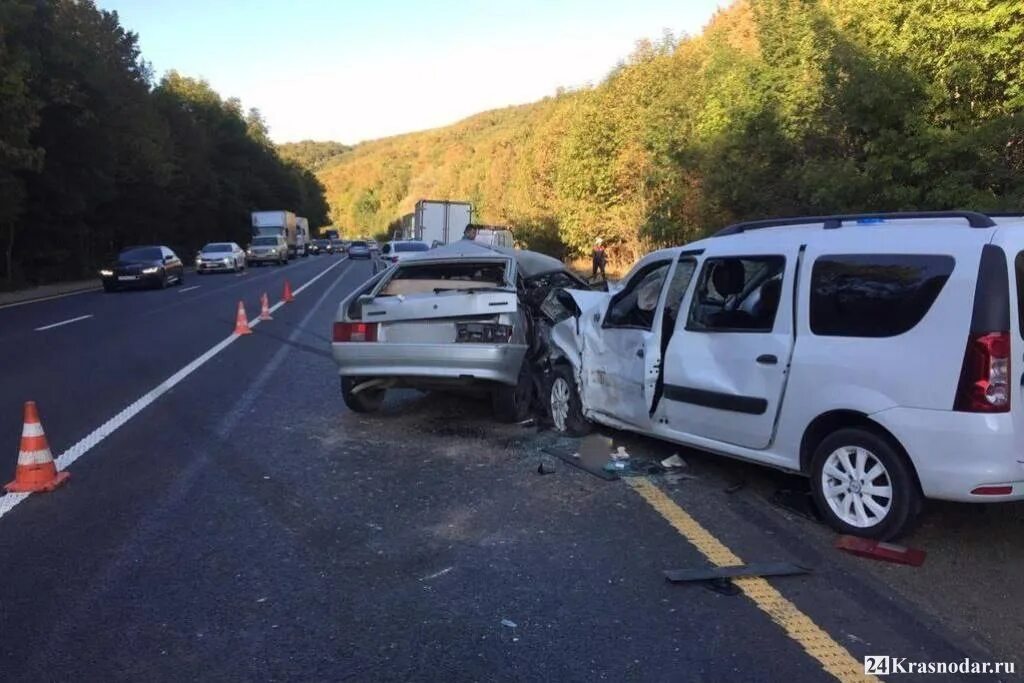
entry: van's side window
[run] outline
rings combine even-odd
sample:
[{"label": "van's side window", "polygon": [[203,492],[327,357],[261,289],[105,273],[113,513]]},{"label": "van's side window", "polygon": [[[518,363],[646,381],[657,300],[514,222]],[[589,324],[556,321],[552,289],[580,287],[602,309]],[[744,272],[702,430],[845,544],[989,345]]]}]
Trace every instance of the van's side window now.
[{"label": "van's side window", "polygon": [[953,271],[956,259],[946,255],[895,254],[846,254],[842,255],[824,255],[817,258],[812,269],[809,320],[812,333],[822,336],[870,337],[876,338],[900,335],[914,328],[928,312]]},{"label": "van's side window", "polygon": [[1015,259],[1015,275],[1017,295],[1018,323],[1021,335],[1024,336],[1024,251],[1018,253]]},{"label": "van's side window", "polygon": [[650,330],[652,328],[659,298],[671,261],[653,263],[633,276],[621,292],[615,295],[609,306],[604,323],[604,327],[620,327],[637,328]]},{"label": "van's side window", "polygon": [[705,260],[698,285],[694,295],[686,329],[692,331],[717,332],[769,332],[773,329],[782,291],[782,279],[785,267],[785,258],[781,256],[751,256],[747,257],[712,258]]}]

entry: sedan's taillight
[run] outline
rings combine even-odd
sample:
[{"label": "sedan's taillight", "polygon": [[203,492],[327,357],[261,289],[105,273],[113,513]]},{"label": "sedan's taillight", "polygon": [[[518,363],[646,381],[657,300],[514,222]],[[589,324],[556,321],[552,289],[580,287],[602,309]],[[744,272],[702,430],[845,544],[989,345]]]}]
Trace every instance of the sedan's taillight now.
[{"label": "sedan's taillight", "polygon": [[357,323],[335,322],[333,326],[333,342],[337,343],[344,342],[377,342],[377,323]]},{"label": "sedan's taillight", "polygon": [[399,257],[397,255],[392,257],[390,259],[392,263],[396,263],[399,261]]},{"label": "sedan's taillight", "polygon": [[964,359],[961,377],[954,405],[954,410],[965,412],[981,412],[990,413],[1007,412],[1010,408],[1010,350],[1011,344],[1009,332],[994,332],[970,336],[968,341]]}]

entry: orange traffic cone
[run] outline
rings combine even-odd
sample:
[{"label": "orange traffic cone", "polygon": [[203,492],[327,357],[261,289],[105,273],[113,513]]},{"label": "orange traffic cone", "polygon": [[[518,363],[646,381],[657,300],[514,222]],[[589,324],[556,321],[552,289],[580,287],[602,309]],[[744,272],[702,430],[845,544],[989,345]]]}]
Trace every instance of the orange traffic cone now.
[{"label": "orange traffic cone", "polygon": [[9,492],[32,492],[51,491],[66,482],[70,475],[64,471],[57,471],[46,437],[40,422],[35,401],[27,401],[24,408],[23,430],[21,439],[15,479],[3,487]]},{"label": "orange traffic cone", "polygon": [[287,303],[294,301],[294,298],[288,280],[285,280],[284,286],[283,301]]},{"label": "orange traffic cone", "polygon": [[268,321],[272,320],[270,313],[267,293],[264,292],[261,297],[261,313],[259,319],[262,321]]},{"label": "orange traffic cone", "polygon": [[239,335],[247,335],[252,333],[249,327],[243,301],[239,301],[236,316],[236,322],[234,334]]}]

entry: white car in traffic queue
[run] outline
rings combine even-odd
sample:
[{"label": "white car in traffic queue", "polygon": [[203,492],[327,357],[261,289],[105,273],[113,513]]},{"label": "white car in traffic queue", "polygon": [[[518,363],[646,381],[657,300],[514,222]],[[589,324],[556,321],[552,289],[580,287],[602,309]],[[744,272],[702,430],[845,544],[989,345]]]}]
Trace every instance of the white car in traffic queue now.
[{"label": "white car in traffic queue", "polygon": [[969,503],[1024,500],[1024,377],[1012,359],[1024,360],[1024,216],[990,216],[973,212],[928,212],[779,219],[738,224],[698,242],[649,254],[637,263],[614,294],[566,290],[556,293],[568,316],[553,327],[552,341],[562,355],[549,380],[546,398],[556,429],[582,434],[590,421],[809,476],[814,500],[828,523],[840,532],[882,539],[893,539],[909,530],[925,497]]},{"label": "white car in traffic queue", "polygon": [[425,252],[430,250],[430,245],[425,242],[416,240],[395,240],[384,243],[381,247],[379,255],[374,261],[373,273],[382,271],[408,257]]},{"label": "white car in traffic queue", "polygon": [[210,243],[204,246],[197,255],[195,262],[196,274],[218,271],[237,272],[244,270],[247,265],[246,254],[238,244],[233,242]]}]

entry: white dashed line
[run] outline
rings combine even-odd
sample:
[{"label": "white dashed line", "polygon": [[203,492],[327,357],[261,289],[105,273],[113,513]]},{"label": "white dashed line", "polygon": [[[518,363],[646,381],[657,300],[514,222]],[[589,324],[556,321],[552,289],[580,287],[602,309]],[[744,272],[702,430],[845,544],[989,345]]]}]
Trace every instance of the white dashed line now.
[{"label": "white dashed line", "polygon": [[[166,380],[145,394],[57,457],[56,464],[58,470],[65,470],[73,463],[137,415],[144,409],[230,345],[239,339],[238,335],[232,334],[183,367]],[[31,494],[27,493],[10,493],[0,497],[0,519]],[[343,259],[336,262],[295,290],[292,294],[297,295],[342,263],[348,259]],[[285,302],[280,301],[269,309],[274,312],[283,306]],[[250,328],[257,326],[261,322],[257,317],[249,322]]]},{"label": "white dashed line", "polygon": [[179,294],[183,293],[197,289],[201,287],[201,285],[195,285],[189,287],[183,288],[179,290],[178,291]]},{"label": "white dashed line", "polygon": [[44,326],[35,329],[34,331],[39,332],[59,327],[86,319],[92,318],[93,314],[88,314],[86,315],[80,316],[70,319]]}]

